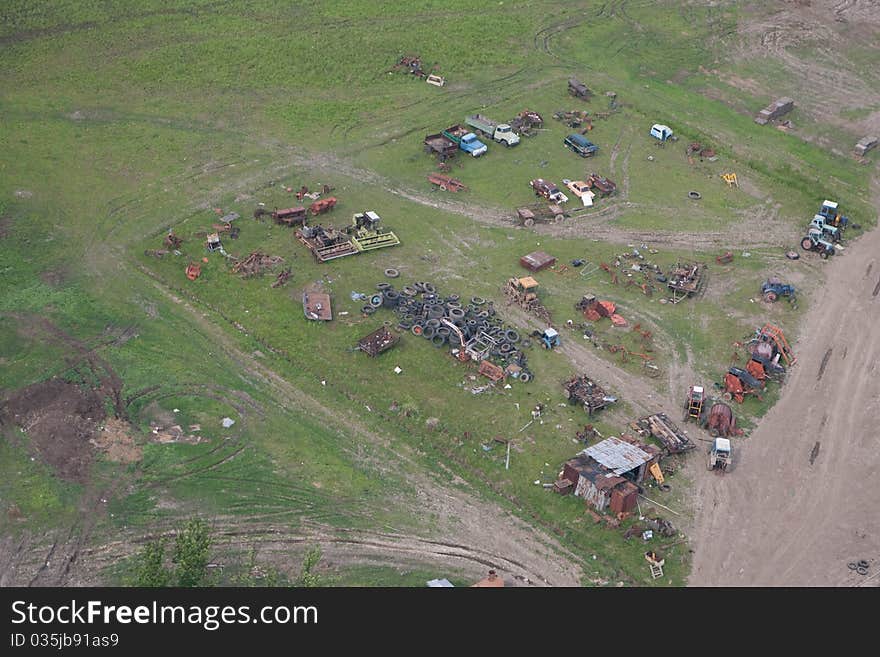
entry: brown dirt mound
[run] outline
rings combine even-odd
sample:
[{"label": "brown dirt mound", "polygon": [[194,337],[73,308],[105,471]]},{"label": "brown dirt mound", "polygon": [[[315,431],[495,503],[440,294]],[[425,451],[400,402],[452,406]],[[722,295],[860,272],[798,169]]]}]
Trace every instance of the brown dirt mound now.
[{"label": "brown dirt mound", "polygon": [[143,455],[142,448],[137,445],[131,434],[131,426],[123,420],[116,418],[109,418],[102,429],[89,442],[104,453],[110,461],[121,463],[131,463],[140,461]]},{"label": "brown dirt mound", "polygon": [[9,423],[21,427],[27,435],[32,453],[51,466],[62,480],[86,482],[94,451],[89,442],[105,415],[102,399],[97,392],[60,379],[53,378],[24,388],[13,393],[0,410],[0,423]]}]

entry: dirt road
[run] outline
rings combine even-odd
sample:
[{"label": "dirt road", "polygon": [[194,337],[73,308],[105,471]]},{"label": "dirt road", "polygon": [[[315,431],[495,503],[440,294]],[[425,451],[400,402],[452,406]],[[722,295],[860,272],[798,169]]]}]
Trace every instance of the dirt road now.
[{"label": "dirt road", "polygon": [[[733,471],[722,476],[703,472],[697,478],[696,519],[692,535],[694,552],[690,586],[818,586],[879,585],[880,578],[868,578],[880,569],[880,490],[877,486],[880,462],[877,428],[880,424],[880,230],[873,230],[827,266],[827,285],[820,291],[794,350],[799,357],[779,400],[748,439],[737,444]],[[846,568],[848,563],[862,559],[872,561],[867,577]]]}]

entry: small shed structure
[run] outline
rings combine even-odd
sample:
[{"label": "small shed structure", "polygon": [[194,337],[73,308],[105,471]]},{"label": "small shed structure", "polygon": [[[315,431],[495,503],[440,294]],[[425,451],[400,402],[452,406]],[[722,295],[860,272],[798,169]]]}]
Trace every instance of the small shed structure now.
[{"label": "small shed structure", "polygon": [[520,265],[535,273],[556,263],[556,258],[542,251],[536,251],[520,257]]}]

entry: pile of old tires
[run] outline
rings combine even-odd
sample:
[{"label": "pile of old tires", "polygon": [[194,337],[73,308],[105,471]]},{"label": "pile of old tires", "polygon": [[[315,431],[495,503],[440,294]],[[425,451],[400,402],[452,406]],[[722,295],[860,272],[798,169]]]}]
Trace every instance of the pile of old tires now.
[{"label": "pile of old tires", "polygon": [[377,292],[368,296],[368,304],[362,309],[365,314],[372,314],[381,307],[394,311],[398,317],[398,328],[430,341],[434,347],[440,348],[446,345],[458,347],[460,342],[453,330],[441,320],[449,321],[458,328],[466,341],[483,334],[492,338],[496,343],[489,353],[490,360],[503,366],[514,362],[522,368],[520,381],[529,382],[532,377],[526,366],[526,356],[523,350],[531,347],[531,342],[512,328],[505,325],[497,314],[492,302],[476,296],[466,300],[455,294],[446,296],[441,295],[435,285],[428,281],[422,281],[403,286],[398,289],[388,282],[382,282],[376,285]]}]

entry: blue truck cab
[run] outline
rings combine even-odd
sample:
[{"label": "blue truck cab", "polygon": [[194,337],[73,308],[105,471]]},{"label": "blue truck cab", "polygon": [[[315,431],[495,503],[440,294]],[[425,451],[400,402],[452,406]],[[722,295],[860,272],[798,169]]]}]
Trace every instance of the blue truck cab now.
[{"label": "blue truck cab", "polygon": [[460,125],[455,125],[442,132],[442,134],[456,143],[460,150],[470,154],[474,157],[478,157],[487,152],[488,148],[484,143],[480,141],[475,133]]},{"label": "blue truck cab", "polygon": [[463,136],[459,145],[460,149],[471,154],[473,157],[477,157],[487,152],[488,147],[479,140],[475,133],[471,132]]}]

